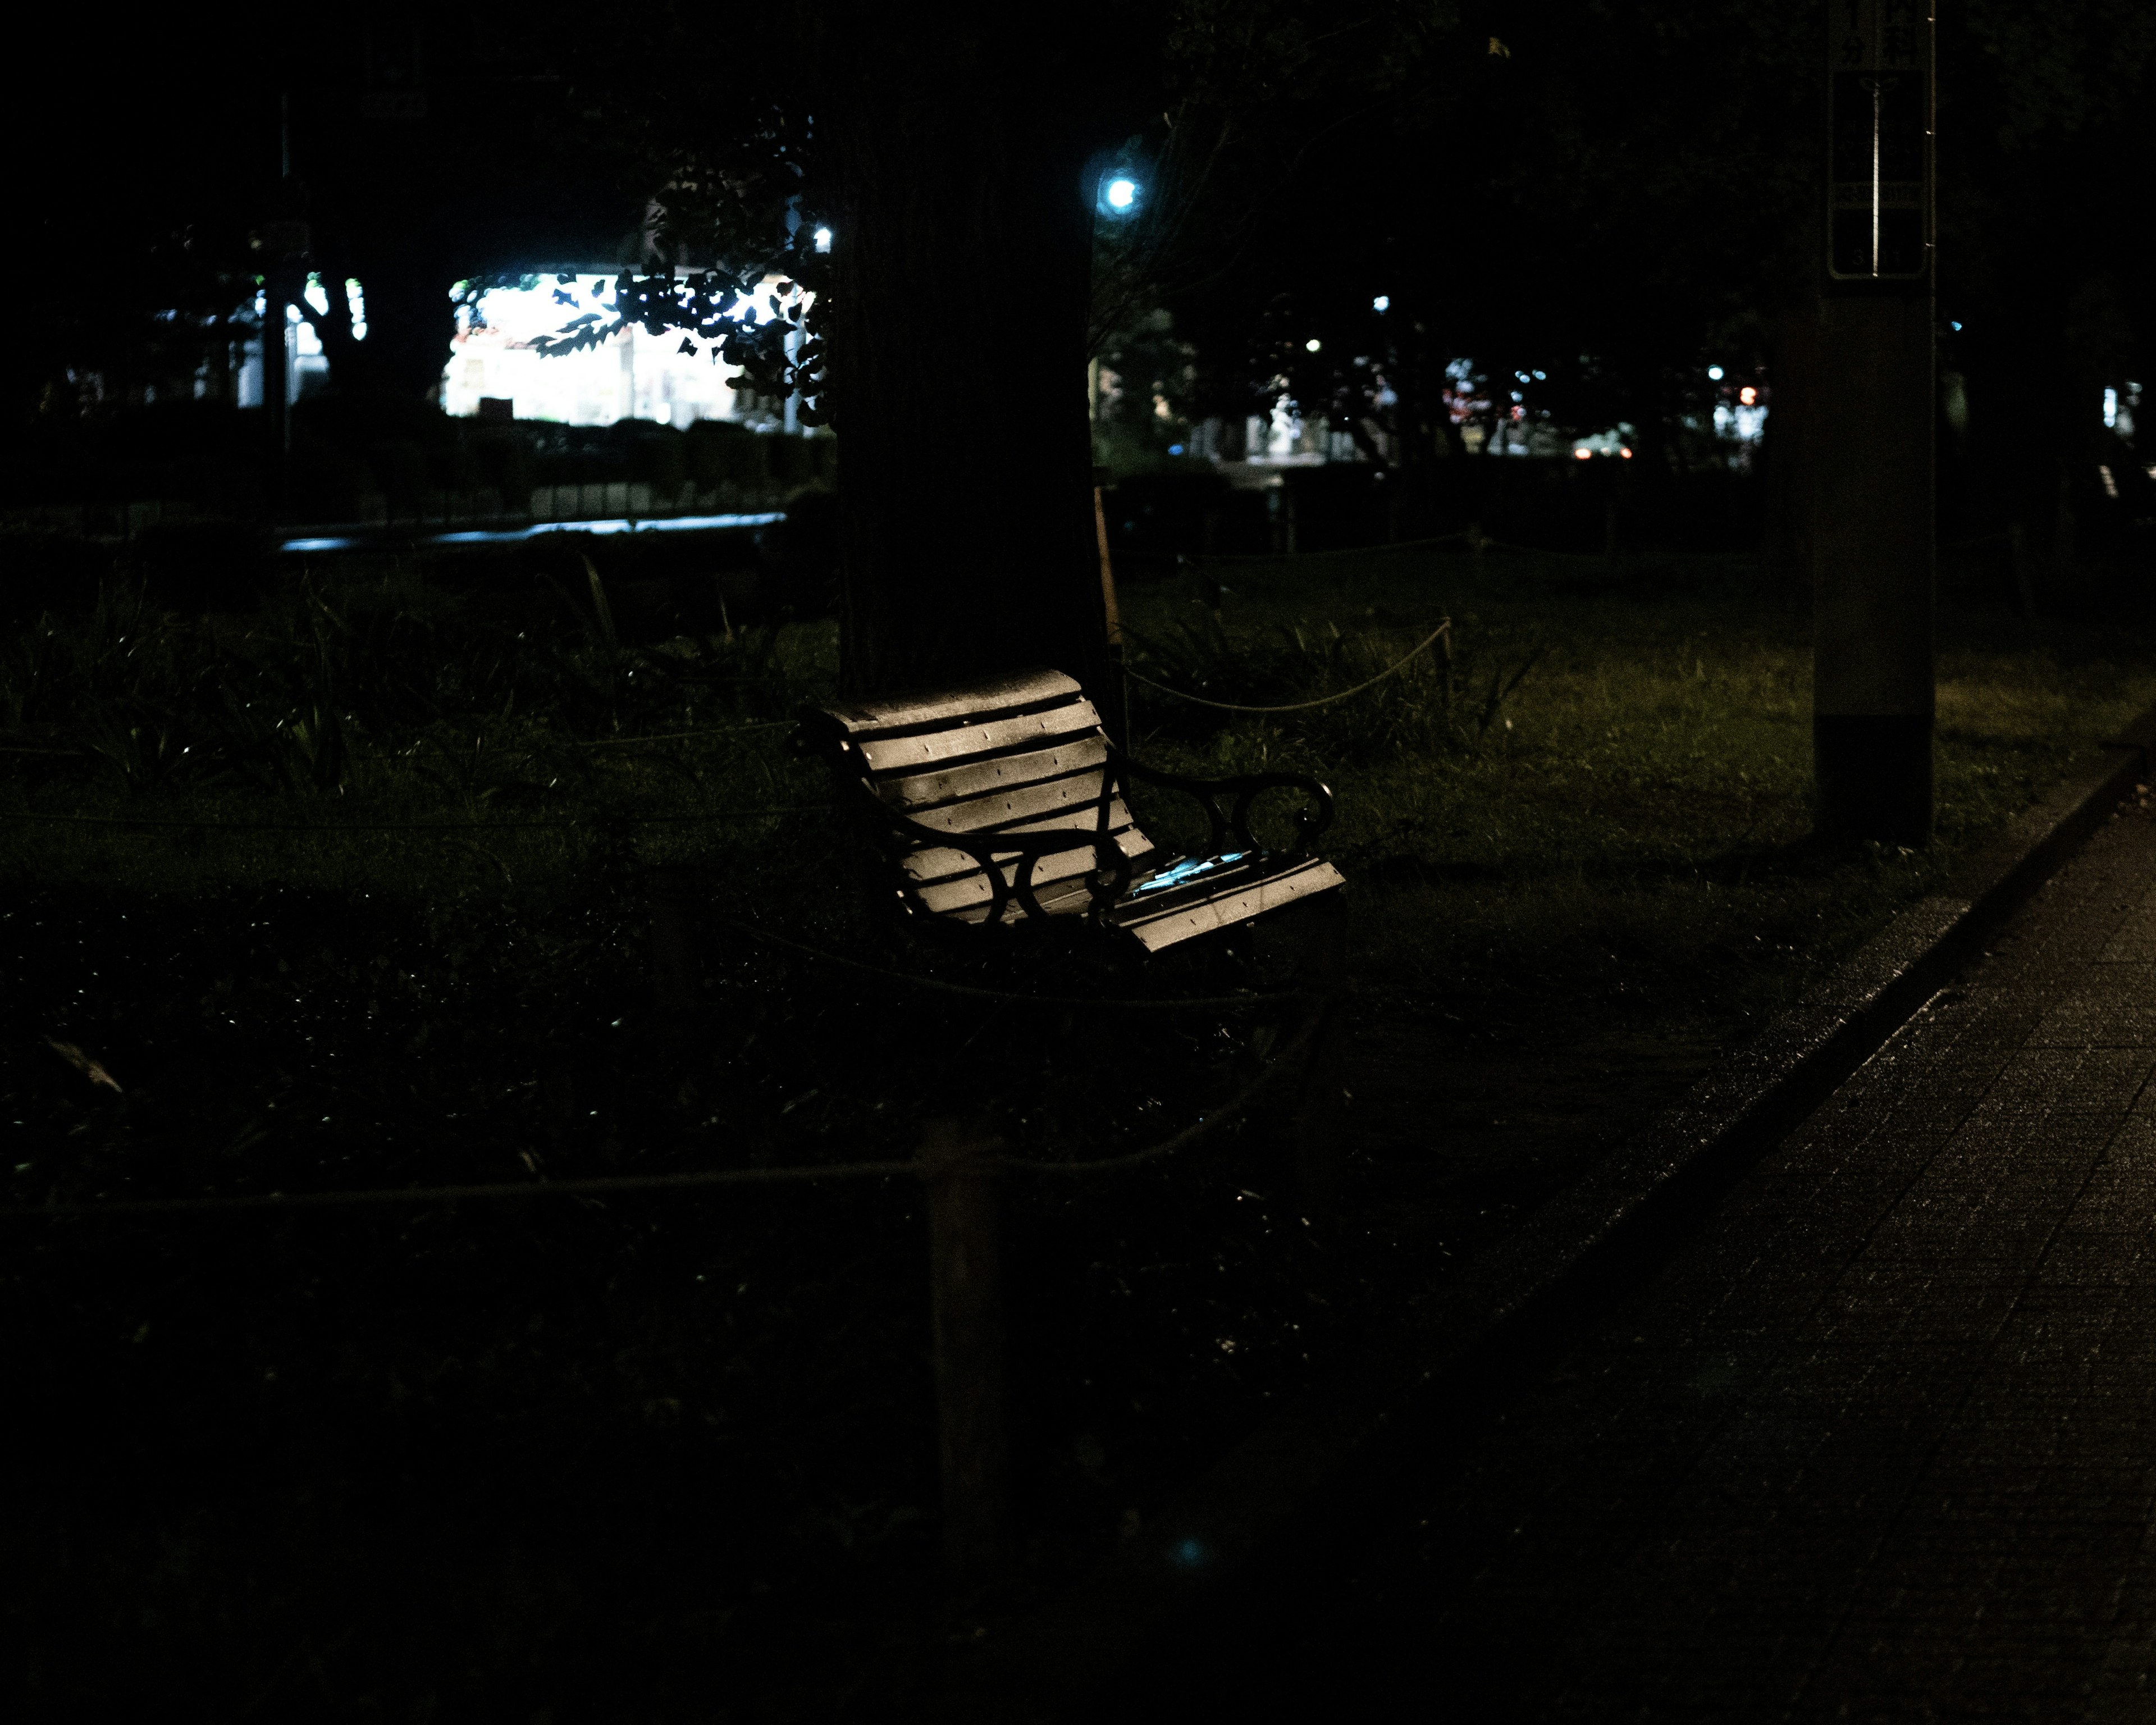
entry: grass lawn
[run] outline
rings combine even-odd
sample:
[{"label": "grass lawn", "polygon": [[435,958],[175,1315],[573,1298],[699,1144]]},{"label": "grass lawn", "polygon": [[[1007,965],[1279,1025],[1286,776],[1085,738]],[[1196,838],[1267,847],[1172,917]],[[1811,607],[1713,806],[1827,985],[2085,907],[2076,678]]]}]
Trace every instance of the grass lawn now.
[{"label": "grass lawn", "polygon": [[[1250,1025],[1236,1014],[998,1007],[808,959],[756,928],[883,967],[1009,986],[1003,961],[934,949],[882,917],[780,720],[829,685],[834,632],[823,624],[629,649],[588,594],[464,600],[405,580],[344,579],[253,617],[180,624],[125,603],[26,634],[0,669],[0,1108],[13,1203],[490,1180],[907,1155],[927,1113],[982,1112],[1027,1154],[1090,1157],[1166,1137],[1248,1076]],[[1807,844],[1808,634],[1740,558],[1638,563],[1411,551],[1240,564],[1123,595],[1143,674],[1227,701],[1295,701],[1359,681],[1450,615],[1453,651],[1313,715],[1233,718],[1134,690],[1139,752],[1166,766],[1318,769],[1340,798],[1330,850],[1352,881],[1348,1173],[1334,1204],[1313,1214],[1275,1109],[1171,1161],[1111,1176],[1006,1181],[1011,1386],[1024,1588],[1051,1589],[1279,1407],[1410,1341],[1419,1300],[1914,896],[2156,695],[2156,639],[2121,629],[1949,611],[1942,618],[1938,843],[1919,854]],[[922,1215],[909,1181],[210,1219],[17,1219],[5,1273],[22,1507],[1,1534],[8,1659],[33,1712],[61,1717],[188,1691],[232,1717],[888,1718],[933,1680],[955,1608],[937,1589]],[[1020,985],[1108,999],[1209,993],[1268,979],[1285,941],[1227,941],[1135,972],[1076,943],[1045,950]],[[47,1038],[102,1061],[120,1090],[90,1082]]]},{"label": "grass lawn", "polygon": [[1216,567],[1214,584],[1197,577],[1129,594],[1124,608],[1163,683],[1253,703],[1290,700],[1322,685],[1317,665],[1345,687],[1389,664],[1446,614],[1455,622],[1450,678],[1434,657],[1358,699],[1308,716],[1191,726],[1198,712],[1141,688],[1137,725],[1147,752],[1223,767],[1278,762],[1323,773],[1341,798],[1332,850],[1355,884],[1356,977],[1370,1001],[1357,1039],[1367,1165],[1489,1197],[1446,1250],[1455,1255],[1509,1224],[1608,1142],[1790,999],[1805,976],[1845,955],[2059,778],[2095,764],[2102,741],[2156,698],[2156,635],[1949,606],[1939,624],[1936,842],[1926,851],[1823,852],[1809,843],[1810,644],[1807,619],[1781,596],[1762,593],[1750,558],[1646,559],[1614,576],[1598,559],[1405,552]]}]

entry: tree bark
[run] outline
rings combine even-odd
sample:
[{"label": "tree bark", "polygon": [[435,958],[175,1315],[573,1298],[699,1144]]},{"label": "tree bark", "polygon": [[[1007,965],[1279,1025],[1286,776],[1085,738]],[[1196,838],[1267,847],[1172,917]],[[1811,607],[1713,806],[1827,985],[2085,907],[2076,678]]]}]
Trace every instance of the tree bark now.
[{"label": "tree bark", "polygon": [[[329,310],[324,314],[307,306],[306,314],[321,341],[332,386],[343,394],[382,394],[422,401],[439,385],[451,354],[456,316],[449,294],[455,268],[446,255],[398,256],[380,248],[369,254],[354,247],[326,250],[319,265]],[[363,341],[355,336],[346,283],[347,275],[359,279],[364,293],[367,335]]]},{"label": "tree bark", "polygon": [[1098,133],[1084,67],[1044,55],[1037,19],[932,28],[916,14],[896,13],[854,28],[832,138],[842,190],[834,262],[831,403],[846,447],[839,497],[844,548],[840,681],[848,695],[865,697],[1047,665],[1071,673],[1099,700],[1109,693],[1105,621],[1092,529],[1091,431],[1080,404],[1090,283],[1091,203],[1081,178]]}]

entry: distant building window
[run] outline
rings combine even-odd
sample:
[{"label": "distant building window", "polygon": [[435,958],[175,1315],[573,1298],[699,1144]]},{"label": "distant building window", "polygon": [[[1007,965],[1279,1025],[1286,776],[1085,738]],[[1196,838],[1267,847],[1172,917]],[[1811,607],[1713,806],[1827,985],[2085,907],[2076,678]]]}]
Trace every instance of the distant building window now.
[{"label": "distant building window", "polygon": [[[682,427],[703,418],[784,422],[786,403],[765,403],[734,387],[738,371],[721,362],[716,345],[698,341],[694,353],[685,352],[678,331],[654,337],[633,325],[595,347],[548,358],[534,351],[534,342],[556,336],[572,319],[592,313],[609,321],[613,316],[613,276],[588,269],[573,275],[545,276],[531,285],[488,289],[462,310],[440,390],[443,407],[453,415],[486,416],[503,410],[482,408],[483,402],[511,403],[521,418],[597,426],[634,418]],[[757,297],[767,300],[777,285],[773,277]]]}]

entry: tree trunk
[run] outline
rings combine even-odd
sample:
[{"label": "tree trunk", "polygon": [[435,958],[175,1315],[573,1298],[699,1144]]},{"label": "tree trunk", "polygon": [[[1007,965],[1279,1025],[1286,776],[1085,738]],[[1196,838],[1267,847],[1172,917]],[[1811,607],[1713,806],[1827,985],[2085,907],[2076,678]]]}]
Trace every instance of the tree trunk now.
[{"label": "tree trunk", "polygon": [[1105,621],[1092,529],[1091,430],[1080,405],[1090,284],[1091,203],[1081,182],[1095,136],[1082,71],[1041,54],[1039,34],[1019,23],[932,29],[908,12],[858,23],[849,42],[848,97],[832,136],[843,188],[834,261],[831,403],[846,447],[840,504],[845,552],[840,680],[847,694],[864,697],[1046,665],[1072,673],[1099,699],[1108,694]]},{"label": "tree trunk", "polygon": [[[444,261],[376,253],[371,260],[355,249],[325,254],[321,270],[329,311],[307,313],[322,341],[332,385],[342,394],[378,393],[421,401],[439,386],[450,356],[456,317],[449,295],[454,267]],[[348,273],[360,280],[364,295],[367,335],[363,341],[355,338],[345,280]]]}]

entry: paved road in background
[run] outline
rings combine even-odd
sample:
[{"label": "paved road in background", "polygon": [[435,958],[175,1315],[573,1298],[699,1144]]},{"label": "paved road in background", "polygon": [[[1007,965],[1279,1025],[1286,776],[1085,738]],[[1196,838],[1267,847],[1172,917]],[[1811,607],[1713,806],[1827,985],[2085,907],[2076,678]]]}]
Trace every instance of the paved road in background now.
[{"label": "paved road in background", "polygon": [[1225,1636],[1199,1643],[1144,1686],[1183,1717],[1684,1722],[1981,1719],[2156,1722],[2156,820],[2130,809],[2112,819],[1971,967],[1751,1175],[1646,1286],[1407,1486],[1391,1481],[1360,1528],[1269,1586]]}]

